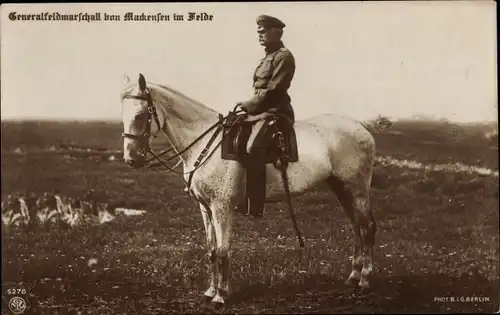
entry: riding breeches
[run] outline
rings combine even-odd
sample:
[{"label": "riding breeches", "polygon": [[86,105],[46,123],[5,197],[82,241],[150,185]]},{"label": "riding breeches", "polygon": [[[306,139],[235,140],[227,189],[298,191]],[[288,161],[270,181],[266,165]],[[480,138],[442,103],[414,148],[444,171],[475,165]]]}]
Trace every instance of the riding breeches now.
[{"label": "riding breeches", "polygon": [[262,119],[258,121],[252,126],[252,131],[249,138],[247,142],[246,150],[248,154],[256,153],[255,151],[261,148],[258,147],[263,145],[262,144],[258,142],[256,142],[258,134],[260,139],[261,135],[261,133],[262,129],[267,122],[265,119]]}]

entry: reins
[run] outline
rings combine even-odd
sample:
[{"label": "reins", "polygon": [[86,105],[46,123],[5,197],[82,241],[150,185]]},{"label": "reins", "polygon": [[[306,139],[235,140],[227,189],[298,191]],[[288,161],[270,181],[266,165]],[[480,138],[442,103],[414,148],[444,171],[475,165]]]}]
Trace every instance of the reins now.
[{"label": "reins", "polygon": [[[167,150],[158,155],[156,155],[149,145],[147,152],[154,156],[147,161],[150,161],[155,159],[159,162],[148,166],[150,167],[165,166],[168,170],[180,175],[183,175],[191,173],[197,170],[201,166],[200,162],[206,155],[211,145],[222,128],[222,124],[225,118],[220,114],[219,120],[210,127],[186,147],[182,150],[178,152],[174,155],[168,158],[164,161],[158,157],[169,152],[173,150],[173,147]],[[175,171],[175,169],[168,166],[166,163],[175,158],[179,157],[207,135],[211,131],[217,127],[219,127],[216,131],[212,136],[208,144],[202,151],[199,157],[194,165],[195,168],[191,171],[185,172],[181,172]],[[218,147],[217,145],[213,151]]]}]

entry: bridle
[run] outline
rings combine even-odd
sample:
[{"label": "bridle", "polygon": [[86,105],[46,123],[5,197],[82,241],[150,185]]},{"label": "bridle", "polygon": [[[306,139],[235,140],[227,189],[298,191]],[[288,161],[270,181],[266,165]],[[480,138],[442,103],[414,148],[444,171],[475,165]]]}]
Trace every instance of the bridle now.
[{"label": "bridle", "polygon": [[[146,165],[155,159],[160,162],[149,166],[152,167],[163,165],[170,171],[175,172],[175,168],[179,166],[182,161],[180,159],[174,167],[168,166],[165,161],[160,160],[159,157],[169,152],[173,151],[173,148],[170,148],[161,152],[160,154],[155,154],[151,147],[149,140],[152,132],[152,119],[154,119],[159,132],[160,130],[168,138],[165,132],[160,123],[159,117],[155,107],[153,103],[149,89],[146,89],[138,95],[126,95],[122,98],[127,99],[135,99],[145,101],[147,102],[146,115],[147,113],[147,120],[144,132],[142,134],[138,135],[127,133],[122,133],[122,137],[131,139],[136,140],[146,145],[139,149],[145,157],[149,153],[153,157],[146,159],[145,163]],[[181,155],[177,154],[176,155],[168,159],[168,161]]]}]

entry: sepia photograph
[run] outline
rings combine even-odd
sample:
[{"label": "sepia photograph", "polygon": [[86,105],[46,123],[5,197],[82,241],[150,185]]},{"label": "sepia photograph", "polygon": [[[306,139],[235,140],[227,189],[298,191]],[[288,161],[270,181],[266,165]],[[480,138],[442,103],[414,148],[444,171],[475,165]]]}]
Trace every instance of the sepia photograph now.
[{"label": "sepia photograph", "polygon": [[229,314],[469,313],[500,313],[498,117],[496,1],[350,1],[111,3],[56,3],[2,4],[0,18],[1,102],[2,314]]}]

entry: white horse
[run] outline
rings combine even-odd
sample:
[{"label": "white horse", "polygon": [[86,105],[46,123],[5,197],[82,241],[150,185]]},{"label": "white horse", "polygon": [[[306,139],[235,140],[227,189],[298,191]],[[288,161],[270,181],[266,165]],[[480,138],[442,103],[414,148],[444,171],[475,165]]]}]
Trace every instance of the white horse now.
[{"label": "white horse", "polygon": [[[126,84],[121,95],[124,144],[124,162],[135,168],[146,166],[146,154],[153,136],[163,132],[183,163],[185,182],[192,184],[186,189],[199,204],[207,236],[208,257],[211,264],[211,275],[210,286],[204,293],[204,301],[210,300],[218,306],[222,306],[229,295],[230,257],[232,238],[233,209],[243,201],[245,185],[245,170],[239,162],[222,159],[220,146],[215,146],[222,140],[222,133],[218,134],[209,150],[209,154],[205,156],[207,145],[216,131],[213,127],[220,121],[222,114],[190,98],[171,88],[148,82],[141,73],[137,84],[126,77]],[[353,247],[352,270],[346,282],[368,289],[373,266],[373,255],[376,226],[371,210],[369,196],[375,152],[374,130],[381,132],[392,125],[391,121],[383,117],[362,122],[336,115],[324,115],[304,120],[297,120],[294,125],[298,146],[298,161],[288,165],[289,189],[293,197],[302,194],[325,181],[337,196],[352,224],[356,241]],[[280,201],[286,197],[280,171],[269,163],[266,167],[266,197],[268,202]],[[195,162],[201,155],[204,159],[199,165]]]}]

